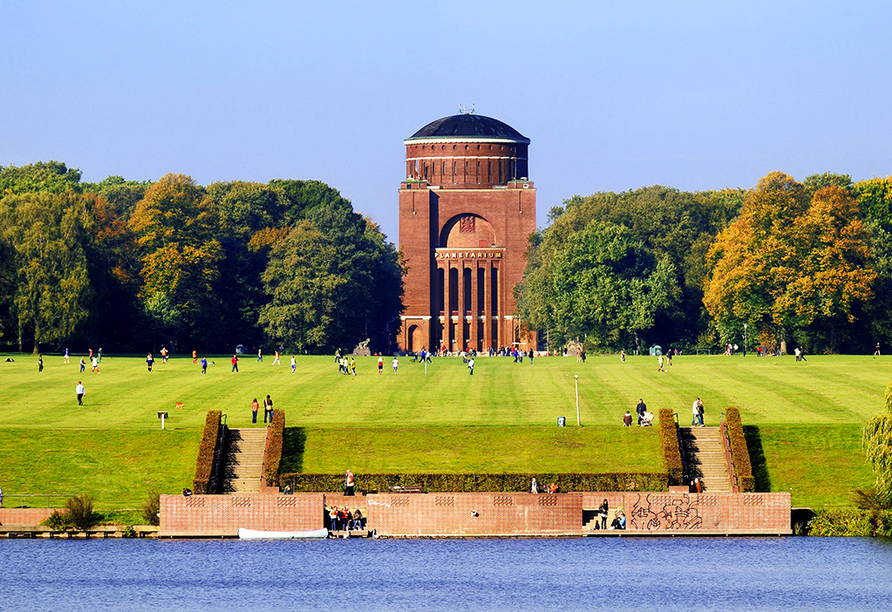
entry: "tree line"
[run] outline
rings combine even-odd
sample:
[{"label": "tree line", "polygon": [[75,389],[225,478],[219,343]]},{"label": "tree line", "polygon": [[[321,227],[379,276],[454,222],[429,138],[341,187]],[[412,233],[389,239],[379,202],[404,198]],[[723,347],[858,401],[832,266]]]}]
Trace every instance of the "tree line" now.
[{"label": "tree line", "polygon": [[232,351],[236,344],[283,347],[290,352],[328,352],[340,347],[350,348],[368,337],[377,350],[390,350],[402,310],[402,270],[398,252],[372,221],[354,212],[351,203],[329,186],[316,180],[273,180],[267,184],[239,181],[199,185],[187,175],[169,174],[154,182],[136,182],[113,176],[98,183],[81,182],[81,173],[59,162],[42,162],[20,167],[0,167],[0,342],[35,351],[104,346],[107,351],[141,351],[158,344],[175,342],[182,351]]},{"label": "tree line", "polygon": [[525,280],[516,289],[520,316],[558,347],[570,340],[583,340],[591,349],[644,349],[653,344],[690,349],[734,344],[775,349],[794,344],[809,351],[862,352],[874,349],[875,343],[892,345],[892,330],[888,314],[892,305],[892,177],[853,182],[848,175],[828,173],[809,176],[802,183],[781,172],[771,172],[752,189],[731,189],[690,193],[659,185],[621,193],[608,192],[571,198],[549,212],[549,226],[531,236]]}]

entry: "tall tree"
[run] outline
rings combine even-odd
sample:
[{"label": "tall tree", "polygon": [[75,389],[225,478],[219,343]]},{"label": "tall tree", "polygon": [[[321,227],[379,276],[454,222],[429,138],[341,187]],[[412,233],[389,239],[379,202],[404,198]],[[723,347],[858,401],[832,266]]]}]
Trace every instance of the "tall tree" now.
[{"label": "tall tree", "polygon": [[790,331],[808,332],[824,326],[832,327],[852,322],[855,305],[869,298],[871,284],[876,276],[869,264],[864,232],[857,203],[846,191],[836,186],[818,189],[811,198],[802,184],[781,172],[773,172],[762,179],[745,203],[740,218],[720,234],[710,252],[711,270],[706,282],[704,303],[715,320],[724,340],[736,339],[745,322],[756,332],[784,341]]},{"label": "tall tree", "polygon": [[218,227],[216,215],[204,190],[188,176],[167,174],[150,187],[129,220],[129,226],[136,236],[140,251],[142,285],[140,291],[140,298],[146,313],[154,323],[157,333],[173,338],[177,336],[204,347],[219,347],[227,340],[218,336],[217,329],[223,307],[214,291],[219,275],[219,265],[223,257],[222,247],[216,237]]},{"label": "tall tree", "polygon": [[27,337],[32,338],[34,353],[39,352],[41,343],[60,344],[75,335],[89,318],[94,293],[91,284],[87,255],[95,233],[95,225],[91,209],[96,197],[67,193],[31,193],[7,196],[0,201],[0,212],[3,218],[3,239],[12,253],[17,271],[13,300],[13,310],[17,323],[20,348]]},{"label": "tall tree", "polygon": [[564,339],[585,337],[598,346],[621,346],[628,342],[640,347],[643,332],[653,328],[658,312],[674,309],[680,294],[675,279],[675,268],[668,258],[656,259],[626,227],[606,222],[591,222],[584,230],[569,234],[565,247],[555,252],[553,258],[544,262],[545,274],[534,275],[530,284],[522,289],[538,295],[537,302],[540,309],[530,308],[527,314],[532,326],[552,331]]}]

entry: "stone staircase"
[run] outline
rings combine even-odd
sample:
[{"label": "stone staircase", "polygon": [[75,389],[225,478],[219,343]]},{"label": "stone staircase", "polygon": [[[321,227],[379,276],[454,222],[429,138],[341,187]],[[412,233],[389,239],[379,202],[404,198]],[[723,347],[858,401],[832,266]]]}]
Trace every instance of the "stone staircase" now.
[{"label": "stone staircase", "polygon": [[267,432],[267,427],[260,428],[229,429],[229,449],[226,457],[225,478],[223,492],[228,494],[247,493],[259,493],[262,475],[262,465]]},{"label": "stone staircase", "polygon": [[679,427],[680,441],[683,446],[687,472],[691,480],[698,477],[702,485],[702,490],[712,492],[731,492],[732,490],[721,432],[719,427]]}]

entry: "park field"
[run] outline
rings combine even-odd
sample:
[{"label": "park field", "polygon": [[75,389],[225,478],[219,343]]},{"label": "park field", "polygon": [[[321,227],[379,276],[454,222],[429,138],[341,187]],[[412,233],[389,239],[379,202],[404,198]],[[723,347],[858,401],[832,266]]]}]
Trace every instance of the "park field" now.
[{"label": "park field", "polygon": [[[789,357],[678,356],[667,373],[658,372],[654,357],[591,356],[584,365],[573,358],[542,357],[516,365],[511,358],[478,357],[473,377],[459,358],[436,358],[426,366],[402,357],[395,376],[387,357],[383,376],[377,373],[376,357],[357,357],[357,377],[339,375],[333,357],[298,357],[295,374],[287,363],[273,366],[271,356],[242,358],[238,374],[231,372],[230,355],[211,357],[207,375],[190,358],[176,357],[148,372],[143,358],[104,354],[99,373],[79,373],[76,355],[65,365],[59,355],[44,355],[45,371],[38,373],[36,356],[6,353],[0,359],[0,482],[5,494],[92,494],[99,508],[137,508],[150,489],[175,493],[191,481],[200,433],[208,409],[222,410],[230,427],[251,427],[250,402],[270,394],[276,409],[285,409],[289,455],[282,469],[309,472],[339,473],[348,467],[355,472],[569,472],[660,471],[661,461],[656,429],[622,428],[621,415],[642,397],[651,409],[671,408],[686,425],[693,398],[703,398],[707,424],[716,424],[722,411],[731,405],[740,409],[761,490],[792,491],[794,506],[848,506],[853,489],[871,487],[873,479],[860,447],[860,429],[869,417],[881,408],[884,389],[892,373],[892,359],[866,356],[810,356],[805,363]],[[87,389],[84,407],[76,405],[75,386],[80,379]],[[171,415],[163,432],[156,412],[163,410]],[[556,427],[559,416],[566,417],[567,428]],[[578,375],[579,429],[577,423],[576,379]]]}]

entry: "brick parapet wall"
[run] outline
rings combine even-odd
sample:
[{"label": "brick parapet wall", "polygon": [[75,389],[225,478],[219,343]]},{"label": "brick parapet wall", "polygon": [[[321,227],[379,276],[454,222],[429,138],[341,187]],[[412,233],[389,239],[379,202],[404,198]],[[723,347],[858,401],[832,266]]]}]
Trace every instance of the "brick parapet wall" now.
[{"label": "brick parapet wall", "polygon": [[428,494],[381,494],[368,496],[368,526],[382,535],[397,536],[501,536],[578,534],[581,529],[583,495],[579,493],[552,495],[533,495],[526,493],[432,493]]},{"label": "brick parapet wall", "polygon": [[693,493],[678,491],[658,492],[585,493],[583,503],[584,509],[597,509],[604,498],[608,500],[611,521],[616,510],[622,510],[627,518],[627,529],[631,531],[715,531],[757,533],[761,532],[791,533],[791,497],[789,492],[767,493]]},{"label": "brick parapet wall", "polygon": [[63,513],[65,509],[39,508],[0,508],[0,525],[37,525],[46,519],[56,510]]},{"label": "brick parapet wall", "polygon": [[162,495],[159,500],[161,505],[159,535],[167,537],[186,536],[236,536],[239,528],[274,531],[294,531],[324,528],[323,493],[309,493],[296,495],[276,495],[256,494],[234,495],[196,495],[188,497],[169,495]]},{"label": "brick parapet wall", "polygon": [[367,520],[367,527],[384,536],[407,537],[430,536],[537,536],[581,534],[583,529],[583,511],[598,509],[604,498],[608,500],[611,521],[617,509],[626,513],[628,532],[715,532],[749,534],[762,533],[790,534],[790,493],[693,493],[672,491],[668,492],[595,492],[533,495],[528,493],[471,493],[381,494],[346,496],[340,493],[312,493],[289,495],[227,495],[182,497],[161,495],[161,536],[235,536],[239,527],[262,530],[281,531],[318,529],[325,526],[325,505],[361,509]]}]

